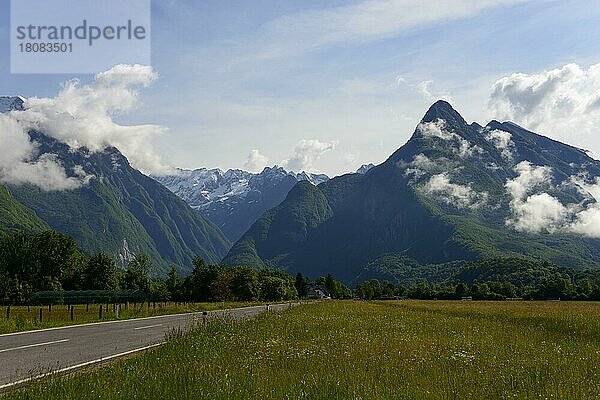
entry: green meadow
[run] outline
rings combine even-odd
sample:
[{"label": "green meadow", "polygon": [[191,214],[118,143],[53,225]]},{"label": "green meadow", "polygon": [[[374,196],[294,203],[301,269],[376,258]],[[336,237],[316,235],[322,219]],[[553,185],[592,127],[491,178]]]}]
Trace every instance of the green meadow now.
[{"label": "green meadow", "polygon": [[172,337],[166,345],[131,358],[68,376],[54,376],[31,384],[8,394],[7,399],[587,399],[600,398],[600,303],[574,302],[383,301],[379,302],[342,301],[325,301],[304,305],[279,313],[266,313],[253,320],[237,323],[225,320],[198,327],[188,335]]}]

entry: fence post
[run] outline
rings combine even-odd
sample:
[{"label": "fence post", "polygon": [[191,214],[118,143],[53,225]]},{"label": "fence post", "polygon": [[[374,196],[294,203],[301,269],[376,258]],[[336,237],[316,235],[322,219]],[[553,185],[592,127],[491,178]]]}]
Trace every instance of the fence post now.
[{"label": "fence post", "polygon": [[101,303],[99,306],[99,319],[102,319],[102,310],[103,306]]},{"label": "fence post", "polygon": [[89,303],[87,303],[86,306],[86,312],[90,311],[89,310]]},{"label": "fence post", "polygon": [[74,307],[72,304],[70,307],[70,320],[73,321],[74,321]]},{"label": "fence post", "polygon": [[115,310],[116,318],[117,319],[119,319],[120,304],[119,303],[116,307],[116,312]]},{"label": "fence post", "polygon": [[10,317],[10,305],[8,305],[6,311],[6,319],[9,319]]},{"label": "fence post", "polygon": [[51,302],[48,306],[48,311],[51,312],[52,310],[52,306]]},{"label": "fence post", "polygon": [[30,306],[28,303],[27,308],[28,314],[30,311]]},{"label": "fence post", "polygon": [[43,309],[41,306],[39,310],[40,323],[43,322]]}]

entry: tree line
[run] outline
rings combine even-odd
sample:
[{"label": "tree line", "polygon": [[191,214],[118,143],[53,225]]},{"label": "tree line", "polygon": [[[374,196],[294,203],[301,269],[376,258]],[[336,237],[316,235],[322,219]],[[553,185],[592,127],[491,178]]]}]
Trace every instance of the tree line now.
[{"label": "tree line", "polygon": [[281,270],[273,269],[258,269],[242,266],[228,268],[223,265],[210,265],[200,258],[193,259],[193,271],[184,278],[180,277],[174,265],[165,278],[152,277],[153,265],[151,259],[145,254],[136,255],[124,268],[120,268],[112,257],[104,253],[88,255],[79,250],[73,238],[50,230],[39,233],[28,233],[20,232],[0,238],[0,301],[9,304],[24,304],[30,302],[37,292],[72,290],[138,290],[144,293],[149,300],[162,301],[170,300],[203,302],[212,301],[272,301],[291,300],[305,295],[309,286],[313,284],[321,284],[327,287],[330,293],[339,298],[352,296],[350,290],[330,275],[319,279],[314,283],[301,275],[295,277]]},{"label": "tree line", "polygon": [[154,269],[150,258],[143,254],[136,255],[124,268],[119,267],[112,256],[102,253],[89,255],[81,252],[73,238],[49,229],[39,233],[20,232],[0,238],[0,302],[11,304],[24,304],[30,302],[36,292],[46,291],[95,290],[135,290],[143,292],[147,299],[158,301],[279,301],[308,297],[311,289],[321,288],[333,298],[385,299],[394,298],[429,299],[459,299],[470,297],[474,299],[497,300],[514,298],[533,299],[600,300],[600,271],[578,271],[558,268],[549,264],[516,259],[483,260],[468,265],[443,282],[423,282],[406,285],[374,279],[358,283],[353,291],[329,274],[312,281],[299,272],[295,277],[279,269],[257,269],[245,266],[228,267],[220,264],[210,265],[200,258],[194,259],[192,273],[181,278],[173,266],[165,278],[152,277],[151,273]]},{"label": "tree line", "polygon": [[544,278],[538,284],[518,286],[509,281],[493,281],[477,282],[470,285],[464,282],[452,283],[447,282],[439,283],[422,282],[408,286],[393,283],[389,281],[381,281],[374,279],[360,283],[356,286],[355,297],[367,300],[397,298],[453,300],[468,298],[476,300],[502,300],[519,298],[526,300],[581,300],[600,301],[600,286],[587,277],[575,282],[568,276],[558,274]]}]

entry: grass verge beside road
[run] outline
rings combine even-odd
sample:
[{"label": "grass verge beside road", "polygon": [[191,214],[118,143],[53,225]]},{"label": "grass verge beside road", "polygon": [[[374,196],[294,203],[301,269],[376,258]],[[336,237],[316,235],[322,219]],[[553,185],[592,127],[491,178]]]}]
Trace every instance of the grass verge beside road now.
[{"label": "grass verge beside road", "polygon": [[[121,304],[117,318],[116,306],[112,304],[101,304],[77,305],[73,306],[73,320],[71,320],[71,312],[68,305],[56,305],[51,307],[45,306],[12,306],[8,312],[6,306],[0,307],[0,334],[12,333],[17,332],[56,327],[123,319],[130,319],[172,314],[208,311],[259,305],[265,303],[239,302],[194,303],[155,302],[145,303],[129,304],[125,308],[125,304]],[[100,317],[99,307],[104,308]],[[40,320],[40,309],[42,314]]]},{"label": "grass verge beside road", "polygon": [[281,313],[266,313],[253,320],[237,323],[222,321],[199,327],[189,335],[170,341],[164,346],[130,359],[116,362],[106,367],[66,377],[57,376],[42,380],[8,395],[9,399],[229,399],[415,399],[591,399],[600,397],[600,304],[572,302],[455,302],[416,301],[390,302],[327,301],[298,307]]}]

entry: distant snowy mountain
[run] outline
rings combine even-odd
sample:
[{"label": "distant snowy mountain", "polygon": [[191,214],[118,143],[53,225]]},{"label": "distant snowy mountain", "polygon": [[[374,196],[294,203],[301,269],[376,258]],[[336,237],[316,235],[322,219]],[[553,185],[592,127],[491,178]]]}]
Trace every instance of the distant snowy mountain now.
[{"label": "distant snowy mountain", "polygon": [[288,172],[288,174],[296,177],[297,181],[308,181],[314,185],[317,186],[317,185],[330,179],[327,175],[323,174],[317,174],[309,173],[302,171],[304,172],[296,173],[292,172]]},{"label": "distant snowy mountain", "polygon": [[153,177],[193,207],[201,211],[213,222],[218,225],[231,241],[235,241],[267,210],[282,202],[291,188],[299,181],[308,181],[315,186],[330,179],[325,174],[315,174],[304,172],[297,173],[287,171],[280,166],[266,167],[261,173],[252,173],[237,169],[232,169],[225,171],[214,169],[179,170],[177,175]]}]

